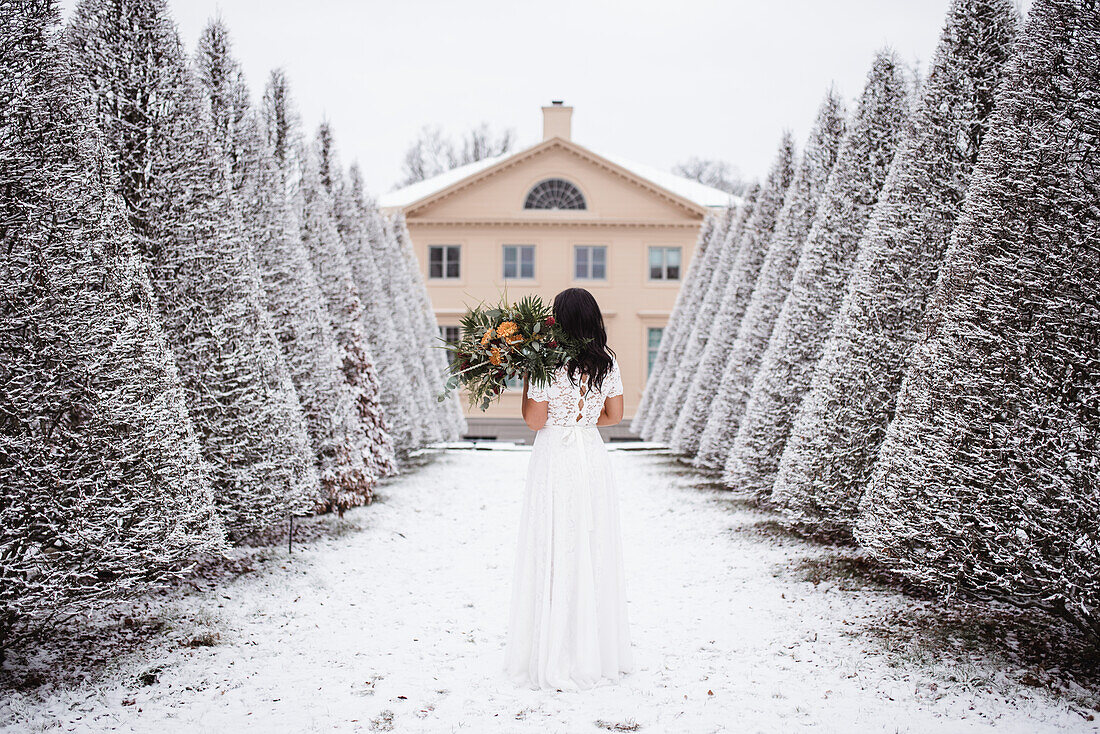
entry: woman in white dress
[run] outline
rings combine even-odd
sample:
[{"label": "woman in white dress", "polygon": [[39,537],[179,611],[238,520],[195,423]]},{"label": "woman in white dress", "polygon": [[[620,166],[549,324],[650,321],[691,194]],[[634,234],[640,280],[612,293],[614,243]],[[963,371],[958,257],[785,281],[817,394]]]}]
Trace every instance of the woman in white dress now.
[{"label": "woman in white dress", "polygon": [[617,491],[607,452],[596,426],[619,424],[623,415],[623,389],[618,364],[608,345],[602,315],[593,295],[581,288],[570,288],[556,295],[553,305],[554,316],[561,328],[578,339],[589,339],[583,354],[558,370],[549,386],[523,386],[522,413],[528,426],[537,431],[530,459],[516,549],[505,671],[516,684],[536,688],[579,690],[613,682],[633,667],[628,625]]}]

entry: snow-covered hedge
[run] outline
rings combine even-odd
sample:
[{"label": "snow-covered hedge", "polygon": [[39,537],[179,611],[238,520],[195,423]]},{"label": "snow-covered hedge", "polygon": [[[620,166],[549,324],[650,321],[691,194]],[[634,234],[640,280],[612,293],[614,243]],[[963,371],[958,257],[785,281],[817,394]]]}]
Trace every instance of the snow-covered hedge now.
[{"label": "snow-covered hedge", "polygon": [[266,304],[257,265],[198,81],[189,67],[174,26],[158,0],[86,0],[75,9],[67,34],[76,69],[93,90],[98,121],[120,170],[118,190],[126,204],[138,247],[153,288],[165,332],[183,381],[188,406],[212,480],[214,498],[231,537],[240,538],[284,521],[288,514],[306,509],[317,492],[318,478],[301,407]]},{"label": "snow-covered hedge", "polygon": [[669,324],[662,336],[657,359],[647,381],[642,404],[631,429],[647,440],[653,438],[666,404],[666,397],[693,326],[702,310],[701,305],[709,292],[711,282],[731,230],[738,227],[755,194],[751,193],[738,210],[728,209],[721,215],[715,215],[705,220],[701,228],[698,248],[689,267],[689,277],[682,286]]},{"label": "snow-covered hedge", "polygon": [[859,241],[885,178],[907,115],[910,84],[893,52],[878,53],[845,137],[791,283],[791,289],[780,312],[754,381],[749,401],[725,467],[725,482],[741,490],[761,496],[769,493],[795,412],[808,386],[845,288]]},{"label": "snow-covered hedge", "polygon": [[371,447],[358,416],[355,393],[341,372],[341,357],[322,292],[287,193],[288,172],[276,159],[276,141],[294,136],[288,112],[289,94],[281,74],[274,75],[261,108],[252,108],[238,63],[232,56],[228,30],[219,19],[209,24],[201,36],[194,64],[204,90],[213,126],[232,176],[235,195],[242,214],[247,237],[253,245],[270,313],[303,409],[321,483],[313,504],[320,510],[335,503],[335,497],[368,495],[373,478],[364,460]]},{"label": "snow-covered hedge", "polygon": [[843,101],[831,88],[820,106],[816,121],[792,182],[786,194],[770,245],[732,345],[728,351],[722,378],[711,398],[695,459],[696,465],[713,469],[722,468],[742,417],[754,376],[769,339],[776,318],[789,290],[790,282],[837,154],[845,125]]},{"label": "snow-covered hedge", "polygon": [[786,192],[792,180],[796,154],[793,137],[785,132],[771,168],[758,197],[751,217],[745,224],[720,303],[713,318],[696,324],[698,335],[689,346],[695,358],[682,364],[683,388],[668,397],[680,403],[677,417],[669,436],[669,445],[677,454],[694,455],[707,418],[707,411],[723,374],[730,348],[735,338],[769,245]]},{"label": "snow-covered hedge", "polygon": [[800,521],[818,524],[827,530],[848,534],[858,512],[859,500],[883,440],[911,348],[919,335],[920,321],[964,197],[993,105],[993,99],[1014,40],[1018,17],[1009,0],[959,0],[952,7],[917,106],[863,240],[845,299],[793,426],[773,490],[773,498]]},{"label": "snow-covered hedge", "polygon": [[0,223],[4,245],[0,253],[0,660],[10,640],[53,615],[137,589],[194,555],[219,549],[224,539],[222,523],[214,507],[209,472],[187,409],[184,385],[159,322],[149,282],[137,253],[123,202],[117,195],[118,176],[95,124],[90,93],[71,72],[56,34],[57,8],[45,3],[0,4]]},{"label": "snow-covered hedge", "polygon": [[[662,373],[669,362],[672,345],[688,320],[692,307],[689,302],[694,300],[701,292],[700,287],[701,271],[706,267],[704,263],[715,254],[713,246],[715,230],[719,223],[719,215],[709,213],[703,221],[693,254],[681,287],[678,292],[670,317],[663,330],[657,353],[649,373],[643,394],[631,423],[631,430],[641,436],[650,409],[656,401],[657,383],[659,379],[654,377]],[[722,216],[729,216],[729,210]]]},{"label": "snow-covered hedge", "polygon": [[1100,9],[1094,1],[1036,0],[996,101],[996,106],[926,319],[927,336],[914,353],[856,528],[857,538],[884,563],[947,594],[961,592],[1043,608],[1070,620],[1100,641],[1100,302],[1096,277],[1100,270],[1100,198],[1095,164],[1100,160]]},{"label": "snow-covered hedge", "polygon": [[858,541],[886,566],[947,596],[959,594],[1045,609],[1100,642],[1100,309],[1096,281],[1100,266],[1100,94],[1100,5],[1072,0],[1035,0],[1021,38],[1016,13],[1009,0],[953,0],[932,65],[911,110],[907,78],[890,52],[880,53],[837,150],[842,123],[839,100],[826,100],[777,222],[776,229],[731,347],[724,344],[731,323],[714,319],[714,283],[729,278],[718,266],[707,297],[682,296],[675,319],[675,339],[711,355],[687,361],[698,386],[713,383],[713,365],[725,362],[721,383],[696,392],[682,410],[667,358],[651,378],[642,430],[667,441],[669,415],[679,415],[669,441],[673,450],[691,455],[698,415],[705,418],[694,463],[705,468],[725,467],[723,481],[732,489],[780,506],[792,521]]},{"label": "snow-covered hedge", "polygon": [[[285,523],[290,514],[344,508],[369,501],[376,480],[395,471],[397,459],[433,440],[452,438],[465,428],[457,401],[435,404],[444,354],[434,347],[438,330],[401,221],[396,222],[375,242],[382,220],[355,173],[340,167],[327,125],[308,144],[302,140],[283,74],[274,72],[261,104],[253,106],[223,23],[214,20],[202,34],[194,60],[188,61],[163,0],[83,0],[63,31],[56,1],[0,2],[0,289],[0,653],[16,634],[96,600],[112,600],[186,568],[190,560]],[[414,393],[407,373],[422,375]]]},{"label": "snow-covered hedge", "polygon": [[698,362],[710,332],[704,325],[712,322],[721,302],[742,238],[744,228],[752,216],[760,190],[759,186],[754,186],[739,209],[727,211],[726,217],[712,235],[718,246],[708,260],[709,279],[705,271],[701,272],[701,285],[705,286],[696,298],[697,306],[677,337],[666,370],[658,387],[661,403],[656,406],[643,437],[660,441],[667,440],[683,406],[682,394],[690,384],[691,371]]}]

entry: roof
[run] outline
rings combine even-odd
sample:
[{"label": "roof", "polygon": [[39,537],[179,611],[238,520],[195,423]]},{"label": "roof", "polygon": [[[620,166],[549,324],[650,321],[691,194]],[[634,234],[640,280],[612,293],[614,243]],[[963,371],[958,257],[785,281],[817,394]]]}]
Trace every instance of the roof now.
[{"label": "roof", "polygon": [[712,208],[730,206],[732,200],[738,198],[725,191],[706,185],[694,180],[645,164],[605,153],[597,153],[601,156],[641,177],[657,185],[705,207]]},{"label": "roof", "polygon": [[[738,203],[739,199],[729,193],[660,169],[616,156],[601,153],[585,148],[591,152],[643,179],[656,186],[703,207],[709,208],[726,207],[733,203]],[[508,159],[522,154],[546,142],[542,141],[534,146],[529,146],[520,150],[481,160],[455,168],[405,187],[378,196],[378,205],[382,208],[404,208]],[[573,146],[579,145],[570,141]]]},{"label": "roof", "polygon": [[378,196],[377,205],[381,208],[404,207],[426,197],[438,192],[463,179],[510,157],[513,153],[506,153],[499,156],[490,157],[449,170],[437,175]]}]

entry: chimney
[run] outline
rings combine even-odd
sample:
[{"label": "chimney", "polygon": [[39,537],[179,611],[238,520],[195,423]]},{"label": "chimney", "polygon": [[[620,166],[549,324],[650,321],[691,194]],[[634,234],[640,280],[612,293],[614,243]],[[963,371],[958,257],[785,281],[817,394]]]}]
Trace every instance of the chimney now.
[{"label": "chimney", "polygon": [[548,106],[542,107],[544,127],[543,139],[547,140],[554,137],[559,137],[567,140],[571,140],[571,118],[573,110],[572,106],[564,106],[563,101],[555,100]]}]

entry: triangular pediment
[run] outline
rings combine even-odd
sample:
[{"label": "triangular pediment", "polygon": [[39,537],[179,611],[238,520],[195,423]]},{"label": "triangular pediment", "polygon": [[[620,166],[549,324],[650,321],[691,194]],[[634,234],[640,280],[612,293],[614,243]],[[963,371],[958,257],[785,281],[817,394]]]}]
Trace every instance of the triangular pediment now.
[{"label": "triangular pediment", "polygon": [[[416,201],[404,208],[408,221],[545,221],[679,223],[698,222],[707,214],[705,208],[575,143],[558,138],[553,138],[501,160]],[[533,210],[523,208],[528,193],[537,183],[550,178],[561,178],[575,185],[585,197],[586,208],[582,210]]]}]

